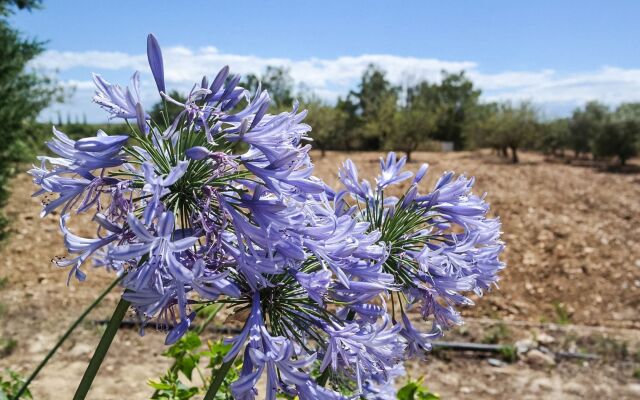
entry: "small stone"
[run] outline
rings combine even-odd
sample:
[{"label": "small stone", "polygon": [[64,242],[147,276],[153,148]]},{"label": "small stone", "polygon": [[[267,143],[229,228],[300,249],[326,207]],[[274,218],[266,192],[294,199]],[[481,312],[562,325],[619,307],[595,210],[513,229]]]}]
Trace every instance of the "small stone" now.
[{"label": "small stone", "polygon": [[527,363],[536,366],[555,366],[556,364],[554,357],[548,354],[546,354],[539,350],[534,349],[527,352],[524,359]]},{"label": "small stone", "polygon": [[69,355],[73,357],[79,357],[84,356],[89,354],[93,351],[93,347],[87,344],[79,343],[78,342],[68,353]]},{"label": "small stone", "polygon": [[586,388],[582,384],[575,382],[569,382],[564,385],[564,391],[570,394],[577,395],[584,395],[586,392]]},{"label": "small stone", "polygon": [[538,378],[536,379],[535,379],[531,382],[531,386],[532,390],[536,392],[543,391],[548,391],[552,390],[554,386],[552,381],[548,378]]},{"label": "small stone", "polygon": [[520,340],[515,342],[515,347],[518,355],[521,355],[536,347],[536,345],[533,341],[528,339],[523,339],[525,340]]},{"label": "small stone", "polygon": [[490,365],[494,367],[501,367],[505,365],[506,364],[502,361],[498,359],[494,358],[490,358],[487,360]]},{"label": "small stone", "polygon": [[538,335],[536,339],[540,343],[547,345],[555,342],[555,338],[543,332]]},{"label": "small stone", "polygon": [[632,384],[628,384],[625,386],[625,390],[631,395],[636,396],[640,396],[640,384],[634,383],[630,383]]}]

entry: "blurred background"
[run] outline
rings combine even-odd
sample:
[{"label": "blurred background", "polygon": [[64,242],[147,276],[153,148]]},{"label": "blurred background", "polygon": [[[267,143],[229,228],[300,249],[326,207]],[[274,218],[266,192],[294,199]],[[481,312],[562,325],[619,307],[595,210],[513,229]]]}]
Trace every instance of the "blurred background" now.
[{"label": "blurred background", "polygon": [[[332,185],[340,163],[350,157],[370,171],[383,153],[392,149],[407,156],[413,171],[429,162],[432,176],[449,169],[477,177],[476,190],[486,192],[494,215],[501,217],[507,249],[500,288],[464,312],[466,324],[445,336],[445,341],[468,344],[467,348],[438,348],[424,361],[413,363],[409,372],[442,398],[640,398],[640,159],[636,158],[640,149],[640,3],[633,1],[444,2],[332,1],[137,1],[0,0],[0,235],[0,369],[9,368],[24,375],[32,369],[75,317],[112,278],[104,271],[95,271],[85,283],[65,286],[66,274],[53,266],[50,258],[63,250],[54,219],[38,220],[40,201],[29,197],[34,189],[25,171],[43,149],[53,125],[75,138],[94,134],[99,128],[113,134],[127,131],[93,104],[92,71],[126,87],[134,70],[141,71],[141,97],[149,113],[158,112],[157,93],[146,60],[146,34],[154,32],[163,49],[167,84],[174,99],[184,98],[203,74],[212,77],[224,64],[243,76],[242,85],[253,90],[260,84],[271,93],[273,113],[291,108],[297,100],[308,111],[316,173]],[[161,334],[149,330],[144,340],[133,328],[120,333],[91,394],[96,398],[148,398],[152,390],[143,384],[166,370]],[[103,329],[97,321],[108,317],[116,295],[95,311],[32,386],[36,399],[69,398]],[[46,386],[60,388],[54,395]]]}]

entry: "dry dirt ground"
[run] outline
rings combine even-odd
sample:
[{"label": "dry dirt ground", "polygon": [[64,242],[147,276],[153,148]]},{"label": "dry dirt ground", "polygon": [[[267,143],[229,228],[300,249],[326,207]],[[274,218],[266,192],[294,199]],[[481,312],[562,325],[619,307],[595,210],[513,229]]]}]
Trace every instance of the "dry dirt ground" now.
[{"label": "dry dirt ground", "polygon": [[[501,277],[500,288],[477,300],[477,306],[463,310],[468,324],[447,335],[446,340],[518,343],[523,349],[518,362],[506,363],[484,355],[439,351],[425,361],[411,363],[409,370],[412,377],[424,377],[428,386],[444,398],[496,399],[640,398],[640,380],[632,375],[640,373],[640,201],[640,174],[603,173],[590,168],[545,162],[542,156],[524,153],[521,165],[510,165],[486,153],[417,153],[409,167],[415,171],[423,161],[431,165],[425,190],[444,169],[477,176],[476,192],[487,192],[493,213],[501,218],[507,249],[504,256],[508,266]],[[40,200],[29,198],[33,188],[25,173],[13,180],[11,197],[5,211],[12,224],[12,233],[0,250],[0,339],[16,341],[15,349],[0,352],[0,370],[9,367],[26,375],[39,362],[67,326],[113,277],[101,270],[90,270],[87,282],[66,284],[66,272],[52,265],[51,258],[62,253],[61,238],[55,218],[39,219]],[[146,399],[151,393],[145,382],[161,374],[169,364],[162,356],[164,335],[150,330],[144,338],[139,337],[136,330],[126,329],[119,332],[88,398],[95,399]],[[99,339],[102,328],[87,322],[72,336],[32,385],[36,400],[70,398]],[[378,153],[329,153],[325,159],[314,153],[318,175],[335,185],[337,168],[344,159],[351,157],[367,177],[376,173]],[[551,351],[579,351],[599,354],[600,359],[587,361],[552,358]],[[107,319],[117,300],[114,292],[88,319]],[[91,236],[89,224],[78,223],[77,232]]]}]

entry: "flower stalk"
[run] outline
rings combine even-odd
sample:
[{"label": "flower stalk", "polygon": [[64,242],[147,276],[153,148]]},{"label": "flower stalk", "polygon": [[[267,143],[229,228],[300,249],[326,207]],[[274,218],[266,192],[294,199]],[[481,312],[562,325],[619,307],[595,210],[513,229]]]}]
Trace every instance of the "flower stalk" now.
[{"label": "flower stalk", "polygon": [[94,353],[72,400],[84,400],[102,363],[128,309],[131,303],[124,299],[120,299]]},{"label": "flower stalk", "polygon": [[78,317],[69,327],[34,370],[11,400],[18,400],[25,392],[32,381],[36,378],[39,373],[70,335],[86,317],[106,296],[122,279],[123,276],[119,276],[106,288],[99,295]]},{"label": "flower stalk", "polygon": [[223,363],[213,376],[213,378],[203,400],[214,400],[217,393],[227,374],[235,361],[237,354],[229,360]]}]

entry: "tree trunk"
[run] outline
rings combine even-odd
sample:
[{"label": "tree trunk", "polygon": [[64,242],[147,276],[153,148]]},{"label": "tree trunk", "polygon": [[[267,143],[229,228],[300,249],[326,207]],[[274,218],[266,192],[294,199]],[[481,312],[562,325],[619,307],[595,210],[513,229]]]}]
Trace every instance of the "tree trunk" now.
[{"label": "tree trunk", "polygon": [[411,161],[411,155],[412,151],[411,150],[407,150],[405,151],[406,155],[406,159],[407,163],[410,163]]},{"label": "tree trunk", "polygon": [[508,156],[508,151],[507,147],[503,147],[501,150],[502,152],[502,156],[505,158],[509,157]]},{"label": "tree trunk", "polygon": [[512,163],[514,163],[514,164],[519,162],[519,160],[517,152],[517,148],[515,147],[511,147],[512,159]]},{"label": "tree trunk", "polygon": [[324,158],[326,155],[326,150],[323,146],[320,150],[321,150],[321,158]]}]

